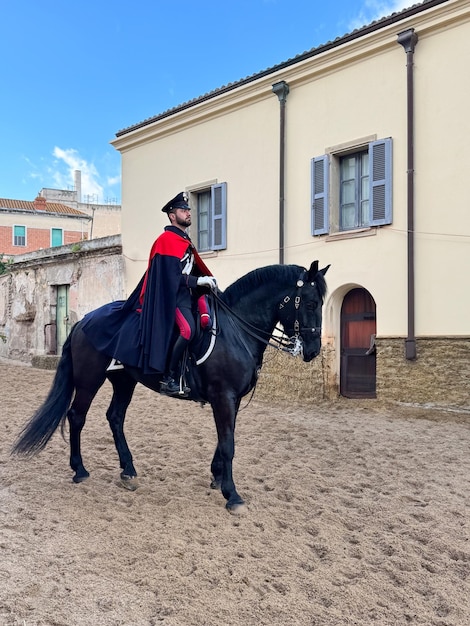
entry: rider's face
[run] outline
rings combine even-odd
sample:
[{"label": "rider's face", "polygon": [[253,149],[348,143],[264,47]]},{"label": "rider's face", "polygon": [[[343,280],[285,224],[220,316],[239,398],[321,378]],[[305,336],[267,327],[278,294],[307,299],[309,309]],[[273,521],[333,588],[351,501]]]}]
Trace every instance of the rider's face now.
[{"label": "rider's face", "polygon": [[174,225],[178,226],[181,228],[188,228],[191,224],[191,209],[175,209],[174,214],[175,216]]}]

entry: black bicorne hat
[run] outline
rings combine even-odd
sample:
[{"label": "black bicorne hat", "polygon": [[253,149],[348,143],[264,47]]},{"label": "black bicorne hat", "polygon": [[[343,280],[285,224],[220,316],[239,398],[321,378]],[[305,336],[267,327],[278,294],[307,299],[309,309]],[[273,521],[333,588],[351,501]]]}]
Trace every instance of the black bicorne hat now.
[{"label": "black bicorne hat", "polygon": [[188,196],[186,192],[181,192],[166,204],[161,210],[164,212],[168,213],[174,209],[189,209],[191,208],[188,203]]}]

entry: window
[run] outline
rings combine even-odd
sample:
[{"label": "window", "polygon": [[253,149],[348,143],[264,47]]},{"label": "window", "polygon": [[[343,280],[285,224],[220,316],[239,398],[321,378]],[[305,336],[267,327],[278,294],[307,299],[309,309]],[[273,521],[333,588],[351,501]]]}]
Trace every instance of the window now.
[{"label": "window", "polygon": [[26,246],[26,227],[24,226],[15,225],[13,228],[13,245],[16,246]]},{"label": "window", "polygon": [[353,154],[340,158],[340,205],[339,216],[340,230],[347,230],[369,225],[369,156],[368,151],[364,152]]},{"label": "window", "polygon": [[63,230],[58,228],[52,228],[51,231],[51,247],[59,246],[63,245]]},{"label": "window", "polygon": [[213,184],[209,189],[193,192],[197,198],[197,232],[198,250],[201,252],[213,250],[221,250],[226,248],[226,206],[227,202],[226,183]]},{"label": "window", "polygon": [[353,152],[328,154],[312,159],[311,173],[312,203],[312,235],[318,235],[341,231],[346,231],[366,227],[383,225],[392,223],[392,205],[391,198],[392,176],[392,139],[386,139],[372,142]]}]

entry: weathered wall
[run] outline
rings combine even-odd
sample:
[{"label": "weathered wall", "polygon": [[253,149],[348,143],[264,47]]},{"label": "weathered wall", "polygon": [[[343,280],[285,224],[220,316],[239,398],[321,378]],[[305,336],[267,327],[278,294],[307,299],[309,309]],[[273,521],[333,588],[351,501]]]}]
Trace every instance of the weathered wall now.
[{"label": "weathered wall", "polygon": [[78,245],[64,246],[17,257],[9,273],[0,277],[0,356],[16,360],[29,361],[35,356],[47,354],[50,350],[51,342],[49,334],[55,330],[57,300],[57,285],[69,285],[69,328],[88,312],[107,302],[124,298],[123,263],[119,236],[84,242]]}]

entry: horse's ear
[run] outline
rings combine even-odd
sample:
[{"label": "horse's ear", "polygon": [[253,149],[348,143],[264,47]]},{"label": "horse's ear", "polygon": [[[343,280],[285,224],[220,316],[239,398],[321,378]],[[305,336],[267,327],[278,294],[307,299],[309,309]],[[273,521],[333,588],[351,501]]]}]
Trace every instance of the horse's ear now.
[{"label": "horse's ear", "polygon": [[328,270],[329,269],[331,265],[330,264],[328,265],[324,268],[319,271],[324,275],[325,275]]},{"label": "horse's ear", "polygon": [[316,260],[312,262],[308,272],[308,281],[310,282],[314,281],[315,278],[318,272],[318,267],[319,263],[318,260]]}]

